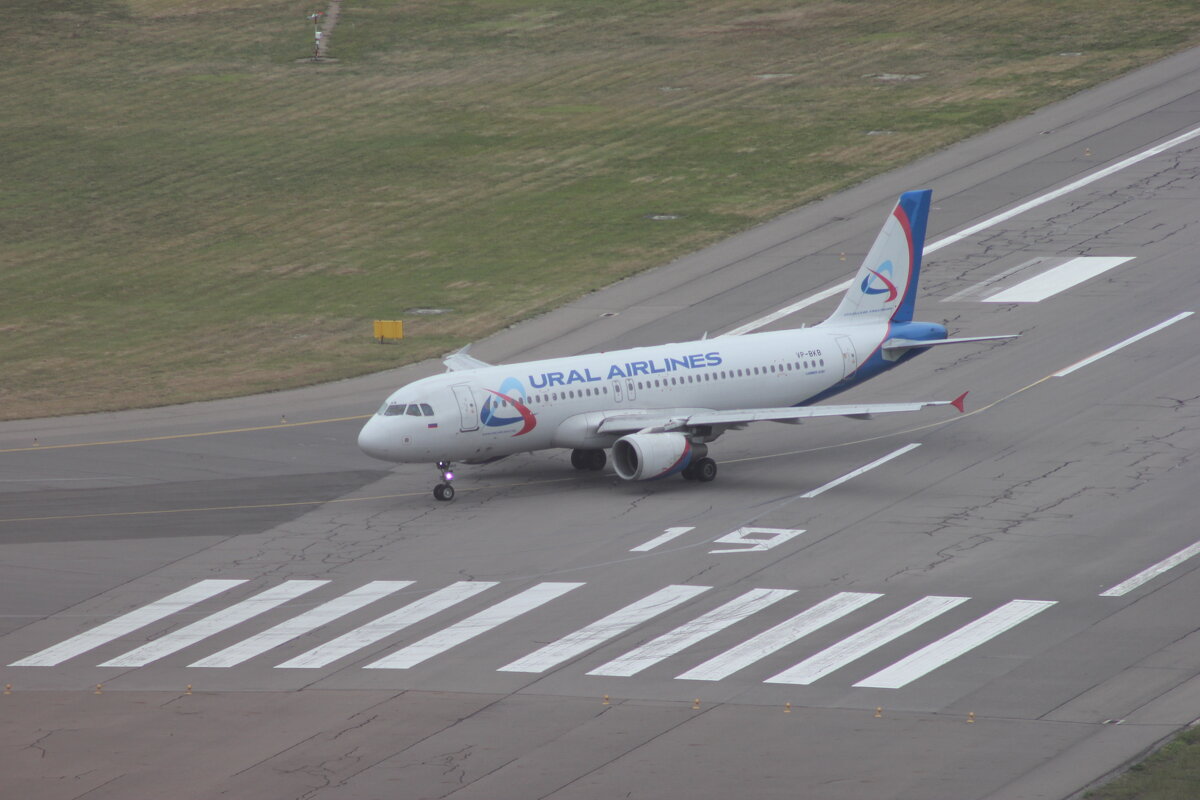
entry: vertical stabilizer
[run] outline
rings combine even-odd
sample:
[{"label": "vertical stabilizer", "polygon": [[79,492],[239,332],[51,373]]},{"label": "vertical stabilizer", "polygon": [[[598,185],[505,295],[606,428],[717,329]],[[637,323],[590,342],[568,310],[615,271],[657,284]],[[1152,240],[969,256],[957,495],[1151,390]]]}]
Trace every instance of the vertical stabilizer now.
[{"label": "vertical stabilizer", "polygon": [[931,196],[931,189],[904,192],[885,222],[867,256],[837,309],[826,322],[844,324],[888,322],[908,322],[912,320]]}]

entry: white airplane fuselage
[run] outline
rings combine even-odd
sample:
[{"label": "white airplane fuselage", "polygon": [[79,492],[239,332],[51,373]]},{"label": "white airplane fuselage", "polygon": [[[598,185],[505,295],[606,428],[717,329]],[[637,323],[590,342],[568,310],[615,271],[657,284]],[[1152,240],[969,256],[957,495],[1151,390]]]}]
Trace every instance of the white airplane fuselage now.
[{"label": "white airplane fuselage", "polygon": [[[478,461],[547,448],[608,449],[621,434],[594,433],[600,417],[627,409],[715,410],[802,405],[831,396],[922,351],[916,349],[891,362],[882,357],[880,348],[894,326],[883,324],[826,328],[822,326],[709,339],[445,373],[418,380],[393,393],[360,433],[359,447],[376,458],[397,462]],[[388,407],[431,407],[434,416],[402,414],[387,416]],[[923,339],[946,338],[944,327],[927,323],[906,323],[922,327]]]}]

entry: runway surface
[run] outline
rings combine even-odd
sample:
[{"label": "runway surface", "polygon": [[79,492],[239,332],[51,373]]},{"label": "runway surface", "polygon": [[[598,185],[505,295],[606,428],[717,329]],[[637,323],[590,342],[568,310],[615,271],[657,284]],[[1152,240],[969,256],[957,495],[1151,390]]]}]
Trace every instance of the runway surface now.
[{"label": "runway surface", "polygon": [[[300,391],[164,409],[0,424],[0,685],[0,762],[6,791],[21,797],[530,798],[804,797],[854,800],[1066,798],[1200,716],[1199,546],[1193,515],[1200,406],[1197,256],[1200,237],[1200,53],[1193,50],[480,342],[472,354],[501,362],[724,334],[848,279],[900,191],[932,186],[934,202],[917,318],[947,321],[954,335],[1021,333],[1013,342],[938,349],[843,396],[846,401],[948,399],[970,389],[966,415],[944,410],[865,422],[821,419],[798,427],[762,424],[716,441],[717,481],[632,483],[571,469],[565,452],[535,454],[461,471],[453,504],[433,501],[433,465],[391,468],[356,451],[356,430],[393,387],[441,369],[435,362]],[[837,302],[826,298],[766,324],[775,328],[820,321]]]}]

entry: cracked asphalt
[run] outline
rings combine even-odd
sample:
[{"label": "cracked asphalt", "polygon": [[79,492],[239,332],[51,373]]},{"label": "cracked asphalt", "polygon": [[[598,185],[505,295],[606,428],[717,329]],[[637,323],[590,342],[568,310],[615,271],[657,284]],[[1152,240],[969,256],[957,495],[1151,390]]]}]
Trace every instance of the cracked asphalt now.
[{"label": "cracked asphalt", "polygon": [[[0,685],[0,770],[6,795],[46,798],[555,798],[789,797],[856,800],[1068,798],[1200,716],[1200,573],[1186,560],[1120,597],[1100,593],[1194,543],[1195,454],[1200,448],[1200,371],[1195,352],[1197,318],[1188,318],[1062,378],[1053,373],[1200,304],[1194,254],[1200,245],[1200,140],[1193,140],[929,254],[917,316],[949,323],[954,335],[1021,333],[1016,341],[938,349],[843,396],[846,401],[942,399],[970,390],[966,414],[750,427],[712,445],[722,471],[714,483],[622,483],[610,473],[574,473],[564,453],[538,453],[461,471],[453,504],[432,500],[433,465],[389,468],[356,452],[357,421],[395,386],[440,369],[432,363],[298,391],[164,409],[0,424]],[[499,363],[692,338],[729,329],[844,279],[901,190],[932,186],[931,241],[1200,124],[1200,53],[1191,51],[501,333],[473,347],[474,355]],[[765,681],[927,597],[965,598],[958,606],[806,685]],[[589,672],[759,587],[793,592],[746,619],[729,616],[703,640],[625,678]],[[858,684],[1014,601],[1045,601],[1045,609],[895,689]],[[796,640],[764,643],[761,655],[721,680],[683,680],[679,675],[845,591],[870,602]],[[348,650],[322,668],[281,668],[281,663],[461,581],[490,584],[464,600]],[[377,580],[413,582],[227,668],[189,666]],[[47,666],[7,666],[209,579],[244,582]],[[1133,260],[1039,303],[984,304],[980,298],[1078,256],[1130,256]],[[211,622],[235,604],[296,579],[328,582],[236,625]],[[137,668],[97,665],[194,624],[210,626],[198,641]],[[535,673],[500,669],[592,626],[605,629],[596,642]],[[627,628],[609,618],[650,593],[678,585],[707,588]],[[580,583],[551,601],[499,622],[488,616],[500,601],[547,582]],[[451,629],[458,639],[412,668],[364,668],[399,648],[440,639]],[[715,538],[753,530],[804,532],[757,550],[713,554]],[[801,496],[912,442],[919,447],[815,498]],[[812,325],[834,306],[826,300],[772,326]],[[672,528],[692,529],[647,552],[632,550]],[[241,433],[172,439],[155,437],[249,428]]]}]

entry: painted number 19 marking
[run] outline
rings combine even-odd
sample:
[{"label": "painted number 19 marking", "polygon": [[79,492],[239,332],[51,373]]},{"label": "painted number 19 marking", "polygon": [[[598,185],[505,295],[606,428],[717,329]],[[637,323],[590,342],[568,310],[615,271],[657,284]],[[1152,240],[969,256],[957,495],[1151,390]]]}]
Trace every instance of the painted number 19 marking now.
[{"label": "painted number 19 marking", "polygon": [[805,532],[803,529],[785,529],[758,527],[743,527],[731,533],[714,540],[713,544],[727,544],[744,545],[740,547],[710,550],[709,553],[743,553],[769,550]]}]

